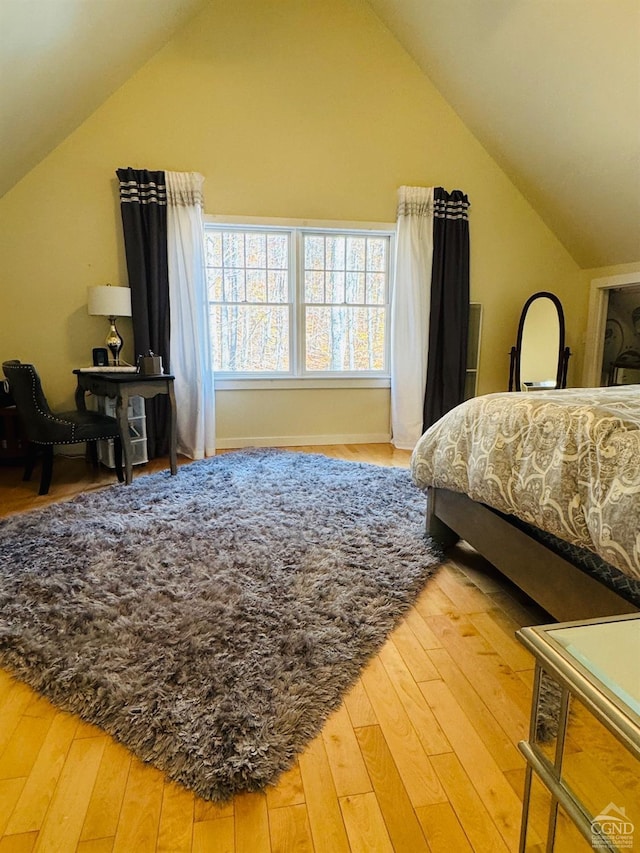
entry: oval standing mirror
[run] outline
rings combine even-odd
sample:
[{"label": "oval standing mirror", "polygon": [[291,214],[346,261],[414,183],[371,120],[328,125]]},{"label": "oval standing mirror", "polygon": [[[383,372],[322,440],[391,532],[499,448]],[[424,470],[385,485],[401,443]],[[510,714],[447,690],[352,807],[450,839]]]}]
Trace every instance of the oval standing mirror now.
[{"label": "oval standing mirror", "polygon": [[528,391],[566,387],[567,364],[570,352],[565,346],[565,335],[564,316],[561,302],[555,294],[542,291],[532,295],[524,305],[519,322],[516,345],[511,351],[511,364],[509,390]]}]

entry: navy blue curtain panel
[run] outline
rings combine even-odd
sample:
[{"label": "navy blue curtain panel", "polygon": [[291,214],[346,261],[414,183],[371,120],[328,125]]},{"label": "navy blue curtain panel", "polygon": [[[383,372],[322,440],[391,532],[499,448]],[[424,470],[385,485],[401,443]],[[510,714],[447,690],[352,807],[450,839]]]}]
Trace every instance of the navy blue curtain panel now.
[{"label": "navy blue curtain panel", "polygon": [[435,187],[434,193],[433,255],[427,372],[423,417],[423,429],[425,430],[464,399],[469,311],[469,199],[460,189],[449,193],[441,187]]},{"label": "navy blue curtain panel", "polygon": [[[129,284],[131,292],[135,356],[147,354],[149,350],[162,357],[164,371],[170,373],[170,325],[167,250],[167,198],[164,172],[121,168],[116,171],[120,184],[120,201]],[[167,455],[169,447],[169,410],[167,397],[163,395],[146,401],[147,421],[147,441],[149,458]]]}]

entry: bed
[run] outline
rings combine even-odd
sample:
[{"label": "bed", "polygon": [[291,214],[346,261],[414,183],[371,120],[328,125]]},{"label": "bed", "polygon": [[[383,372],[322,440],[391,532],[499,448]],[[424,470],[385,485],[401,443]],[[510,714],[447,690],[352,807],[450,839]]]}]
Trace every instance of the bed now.
[{"label": "bed", "polygon": [[423,435],[413,453],[411,467],[414,482],[427,493],[428,532],[445,546],[462,537],[555,618],[563,621],[632,612],[640,609],[640,385],[619,387],[490,394],[469,400],[444,416]]}]

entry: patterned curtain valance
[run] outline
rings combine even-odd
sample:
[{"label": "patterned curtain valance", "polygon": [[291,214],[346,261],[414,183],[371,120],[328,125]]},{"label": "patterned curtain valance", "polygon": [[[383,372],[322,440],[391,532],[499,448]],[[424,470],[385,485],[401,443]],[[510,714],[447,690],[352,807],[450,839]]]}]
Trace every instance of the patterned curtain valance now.
[{"label": "patterned curtain valance", "polygon": [[468,212],[470,205],[467,195],[459,190],[453,190],[450,194],[440,187],[436,187],[434,197],[434,217],[441,219],[461,219],[468,220]]},{"label": "patterned curtain valance", "polygon": [[164,171],[135,170],[129,167],[116,170],[120,183],[120,204],[135,203],[148,205],[155,204],[166,206],[167,202],[167,195]]},{"label": "patterned curtain valance", "polygon": [[401,186],[398,190],[398,202],[397,217],[414,216],[433,216],[433,192],[432,188],[405,186]]},{"label": "patterned curtain valance", "polygon": [[204,205],[203,192],[204,177],[200,174],[196,172],[169,172],[171,180],[167,179],[167,200],[169,205],[184,207],[198,207],[202,209]]}]

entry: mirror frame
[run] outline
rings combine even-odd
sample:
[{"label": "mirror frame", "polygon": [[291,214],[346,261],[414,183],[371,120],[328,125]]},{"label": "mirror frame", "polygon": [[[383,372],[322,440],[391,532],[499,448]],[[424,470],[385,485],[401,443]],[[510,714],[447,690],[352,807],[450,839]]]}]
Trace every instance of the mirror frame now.
[{"label": "mirror frame", "polygon": [[555,389],[562,389],[566,387],[567,371],[570,349],[565,346],[565,325],[563,308],[560,299],[553,293],[546,291],[539,291],[530,296],[525,303],[520,316],[515,347],[511,347],[511,358],[509,382],[509,391],[521,391],[521,362],[522,341],[526,316],[531,305],[536,299],[547,298],[551,300],[556,308],[558,316],[559,332],[558,357]]}]

